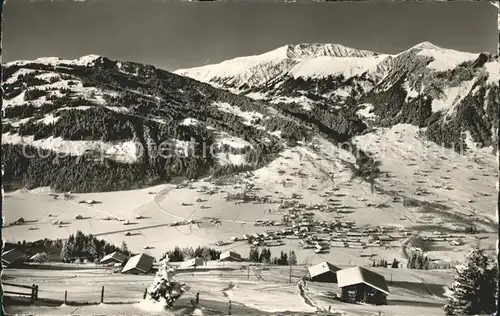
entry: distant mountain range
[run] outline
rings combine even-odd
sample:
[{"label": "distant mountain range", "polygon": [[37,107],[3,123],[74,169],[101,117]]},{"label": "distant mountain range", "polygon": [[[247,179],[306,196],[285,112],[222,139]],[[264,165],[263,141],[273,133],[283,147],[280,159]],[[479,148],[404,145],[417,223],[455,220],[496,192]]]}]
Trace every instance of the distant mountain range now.
[{"label": "distant mountain range", "polygon": [[498,57],[488,53],[474,54],[441,48],[426,41],[398,54],[390,55],[360,50],[332,44],[310,44],[288,45],[260,55],[237,58],[213,65],[177,70],[177,74],[190,77],[236,93],[275,104],[287,104],[298,111],[306,112],[318,107],[331,110],[340,109],[371,121],[376,125],[388,126],[400,123],[410,123],[426,129],[426,137],[445,146],[459,145],[466,132],[470,133],[474,141],[486,146],[498,144],[494,130],[498,128],[500,63]]},{"label": "distant mountain range", "polygon": [[[5,171],[4,182],[7,190],[22,187],[52,186],[59,190],[96,191],[127,189],[168,181],[178,176],[193,178],[210,175],[222,176],[258,168],[272,161],[282,150],[318,135],[334,142],[350,141],[352,137],[378,127],[406,123],[421,126],[422,136],[447,147],[465,146],[466,137],[483,146],[497,146],[500,62],[497,55],[465,53],[438,47],[429,43],[421,43],[399,54],[391,55],[365,51],[334,44],[304,44],[284,46],[260,55],[236,58],[218,64],[179,70],[173,73],[147,65],[123,61],[114,61],[102,56],[92,55],[73,60],[63,60],[51,57],[5,64],[3,68],[2,155]],[[169,155],[171,147],[183,153],[190,147],[197,155]],[[207,147],[212,148],[213,154],[207,154]]]}]

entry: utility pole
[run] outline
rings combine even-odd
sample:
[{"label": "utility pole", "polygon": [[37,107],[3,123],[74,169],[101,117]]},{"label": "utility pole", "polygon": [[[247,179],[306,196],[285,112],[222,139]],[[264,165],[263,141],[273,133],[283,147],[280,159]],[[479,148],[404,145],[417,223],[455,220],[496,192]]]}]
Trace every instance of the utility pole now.
[{"label": "utility pole", "polygon": [[292,277],[292,265],[290,265],[289,279],[289,283],[293,282],[291,281]]},{"label": "utility pole", "polygon": [[250,272],[250,263],[247,267],[247,280],[249,280]]}]

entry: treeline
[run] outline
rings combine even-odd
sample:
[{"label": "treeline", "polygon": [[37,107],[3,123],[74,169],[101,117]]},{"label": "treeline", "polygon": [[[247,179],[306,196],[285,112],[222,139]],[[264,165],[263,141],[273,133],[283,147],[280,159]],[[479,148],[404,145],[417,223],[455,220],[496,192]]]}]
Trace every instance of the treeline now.
[{"label": "treeline", "polygon": [[90,235],[86,235],[80,231],[77,231],[75,235],[71,234],[67,240],[63,243],[60,256],[63,262],[69,262],[78,259],[86,259],[90,261],[97,261],[106,255],[113,252],[118,251],[130,256],[131,254],[125,246],[119,248],[114,245]]},{"label": "treeline", "polygon": [[181,247],[176,246],[173,250],[169,250],[162,255],[160,261],[168,258],[170,262],[180,262],[199,257],[204,259],[208,261],[213,260],[218,260],[220,256],[221,252],[213,248],[204,246],[205,247],[198,246],[195,250],[191,247],[179,248]]},{"label": "treeline", "polygon": [[395,257],[390,265],[386,259],[374,260],[372,262],[372,267],[380,267],[389,268],[387,267],[394,268],[399,268],[399,265],[400,263]]},{"label": "treeline", "polygon": [[407,268],[411,269],[428,270],[431,268],[431,260],[422,252],[413,252],[409,257],[407,263]]},{"label": "treeline", "polygon": [[250,262],[261,263],[280,265],[297,265],[297,260],[295,252],[292,249],[288,254],[282,251],[281,252],[279,257],[272,257],[271,250],[268,248],[263,248],[259,253],[259,249],[256,247],[252,247],[249,252],[249,258],[248,258]]},{"label": "treeline", "polygon": [[349,140],[353,137],[362,133],[367,128],[366,124],[355,115],[349,112],[349,107],[341,108],[335,108],[332,106],[315,106],[310,110],[305,110],[301,107],[297,106],[291,106],[287,103],[275,103],[276,107],[282,115],[288,118],[292,118],[300,121],[301,122],[307,122],[306,125],[313,128],[317,132],[330,139],[336,142],[344,142]]},{"label": "treeline", "polygon": [[[86,156],[68,156],[60,157],[54,152],[27,146],[2,144],[2,160],[4,164],[5,171],[3,179],[4,187],[6,191],[18,189],[22,187],[29,189],[40,187],[49,186],[58,191],[91,192],[135,189],[156,184],[163,179],[154,168],[149,168],[143,164],[131,164],[121,163],[106,158],[100,159],[90,155]],[[168,180],[168,176],[165,176],[164,180]]]}]

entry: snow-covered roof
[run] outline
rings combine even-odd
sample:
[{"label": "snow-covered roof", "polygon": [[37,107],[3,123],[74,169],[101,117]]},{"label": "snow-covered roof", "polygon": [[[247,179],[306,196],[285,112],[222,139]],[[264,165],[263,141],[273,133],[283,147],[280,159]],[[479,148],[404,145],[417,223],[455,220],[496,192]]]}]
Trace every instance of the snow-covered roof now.
[{"label": "snow-covered roof", "polygon": [[26,258],[26,255],[22,252],[16,249],[12,249],[2,253],[2,258],[1,256],[2,263],[7,265],[12,264]]},{"label": "snow-covered roof", "polygon": [[359,284],[363,283],[388,295],[390,294],[385,278],[379,274],[361,267],[355,267],[344,269],[337,272],[338,285],[340,288],[352,285]]},{"label": "snow-covered roof", "polygon": [[134,256],[129,259],[124,267],[121,272],[124,273],[132,270],[135,269],[145,273],[149,272],[153,266],[154,261],[153,257],[143,253],[138,255]]},{"label": "snow-covered roof", "polygon": [[113,260],[121,263],[125,261],[127,258],[127,256],[117,251],[104,256],[100,261],[102,263],[104,263],[109,262]]},{"label": "snow-covered roof", "polygon": [[219,260],[230,258],[238,260],[240,260],[242,259],[241,255],[235,252],[231,251],[228,251],[220,254],[220,258]]},{"label": "snow-covered roof", "polygon": [[309,267],[308,269],[311,277],[314,277],[330,271],[335,273],[341,269],[325,261],[319,264]]}]

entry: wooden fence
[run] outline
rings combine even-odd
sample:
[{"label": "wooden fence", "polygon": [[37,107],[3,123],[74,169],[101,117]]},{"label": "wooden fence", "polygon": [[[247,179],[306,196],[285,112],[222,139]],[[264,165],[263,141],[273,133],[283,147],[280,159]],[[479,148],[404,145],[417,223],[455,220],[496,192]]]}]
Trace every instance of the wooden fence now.
[{"label": "wooden fence", "polygon": [[32,286],[15,284],[6,282],[1,283],[5,286],[9,286],[27,289],[28,289],[32,290],[28,293],[26,292],[19,292],[15,291],[3,290],[4,295],[5,294],[11,294],[20,296],[25,297],[29,297],[31,302],[35,302],[38,298],[38,286],[34,284]]}]

